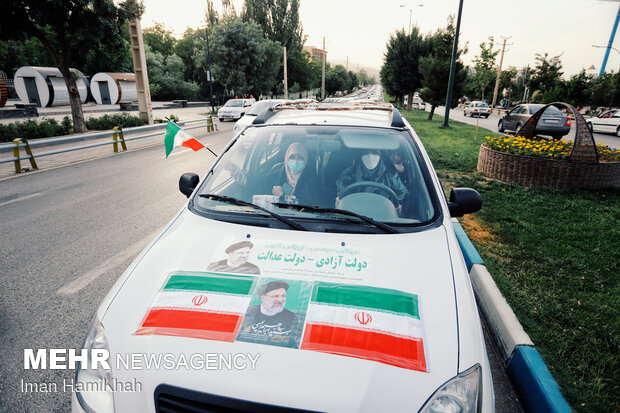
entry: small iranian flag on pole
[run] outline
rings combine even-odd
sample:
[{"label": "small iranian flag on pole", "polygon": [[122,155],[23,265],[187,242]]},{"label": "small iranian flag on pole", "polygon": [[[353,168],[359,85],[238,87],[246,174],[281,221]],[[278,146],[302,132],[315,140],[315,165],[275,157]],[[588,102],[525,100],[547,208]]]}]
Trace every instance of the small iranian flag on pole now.
[{"label": "small iranian flag on pole", "polygon": [[423,329],[418,306],[418,296],[395,290],[363,286],[322,283],[316,283],[305,320],[306,324],[301,349],[318,351],[370,360],[403,368],[427,372],[423,340]]},{"label": "small iranian flag on pole", "polygon": [[205,147],[192,136],[180,128],[178,125],[169,120],[166,128],[165,141],[166,159],[175,147],[180,146],[187,147],[197,151]]},{"label": "small iranian flag on pole", "polygon": [[198,275],[187,273],[177,273],[171,275],[166,283],[156,296],[135,335],[162,335],[188,337],[233,342],[235,338],[251,299],[251,293],[255,277],[245,276],[202,273]]}]

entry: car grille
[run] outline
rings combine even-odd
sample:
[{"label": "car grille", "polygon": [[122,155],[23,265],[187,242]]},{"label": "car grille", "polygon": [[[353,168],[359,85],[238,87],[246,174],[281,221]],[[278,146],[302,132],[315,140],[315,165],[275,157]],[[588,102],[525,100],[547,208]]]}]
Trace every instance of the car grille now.
[{"label": "car grille", "polygon": [[200,392],[164,384],[160,384],[154,391],[155,403],[155,410],[159,413],[187,413],[191,412],[228,413],[245,412],[306,413],[311,411],[259,403]]}]

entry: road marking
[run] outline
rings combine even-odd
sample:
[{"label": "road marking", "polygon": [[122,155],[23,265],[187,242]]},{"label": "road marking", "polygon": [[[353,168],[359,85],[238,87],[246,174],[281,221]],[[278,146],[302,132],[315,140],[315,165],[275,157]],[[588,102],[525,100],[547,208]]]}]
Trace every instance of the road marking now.
[{"label": "road marking", "polygon": [[35,193],[21,197],[13,199],[13,200],[2,202],[4,203],[0,203],[0,207],[13,203],[28,199],[41,195],[44,192],[37,192],[39,193]]},{"label": "road marking", "polygon": [[120,265],[128,259],[134,257],[143,250],[150,241],[156,236],[157,232],[155,232],[135,243],[120,253],[110,258],[91,270],[57,290],[57,293],[61,295],[69,295],[77,293],[103,274],[115,268]]},{"label": "road marking", "polygon": [[[187,152],[191,151],[191,149],[188,149],[181,151],[173,153],[172,152],[169,156],[168,154],[168,158],[174,156],[186,153]],[[166,159],[165,155],[162,159]]]}]

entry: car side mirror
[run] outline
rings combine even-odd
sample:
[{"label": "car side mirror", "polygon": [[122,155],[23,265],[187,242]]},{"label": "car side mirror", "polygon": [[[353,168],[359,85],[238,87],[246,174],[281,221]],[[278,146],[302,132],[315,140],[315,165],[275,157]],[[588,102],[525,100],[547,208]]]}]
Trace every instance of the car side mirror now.
[{"label": "car side mirror", "polygon": [[192,173],[184,173],[179,180],[179,188],[180,192],[187,196],[189,198],[199,183],[199,175]]},{"label": "car side mirror", "polygon": [[482,200],[480,195],[476,190],[469,188],[453,188],[451,191],[448,204],[450,213],[452,217],[460,217],[466,214],[477,212],[482,208]]}]

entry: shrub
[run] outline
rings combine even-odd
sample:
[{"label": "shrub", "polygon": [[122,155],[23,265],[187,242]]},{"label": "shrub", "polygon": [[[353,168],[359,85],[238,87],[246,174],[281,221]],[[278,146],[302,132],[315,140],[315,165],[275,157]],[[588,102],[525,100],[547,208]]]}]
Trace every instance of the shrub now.
[{"label": "shrub", "polygon": [[0,125],[0,142],[11,142],[17,138],[33,139],[57,136],[66,135],[72,133],[73,128],[71,119],[65,116],[60,124],[55,119],[49,118],[44,118],[39,122],[31,119],[21,122],[16,122],[5,125]]},{"label": "shrub", "polygon": [[111,129],[116,126],[119,126],[123,128],[127,127],[138,126],[143,126],[143,121],[137,116],[133,116],[127,113],[120,114],[115,114],[111,115],[107,114],[97,118],[93,117],[88,119],[86,123],[87,128],[93,130],[107,130]]}]

